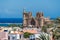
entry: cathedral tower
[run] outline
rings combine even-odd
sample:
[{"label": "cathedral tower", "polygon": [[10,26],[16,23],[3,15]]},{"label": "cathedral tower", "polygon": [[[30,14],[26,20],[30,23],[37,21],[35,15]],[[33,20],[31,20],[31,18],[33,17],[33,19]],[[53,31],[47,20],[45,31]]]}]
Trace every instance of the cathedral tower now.
[{"label": "cathedral tower", "polygon": [[31,25],[32,13],[33,12],[28,12],[29,17],[28,21],[28,25]]},{"label": "cathedral tower", "polygon": [[23,25],[25,28],[28,24],[28,14],[25,10],[24,8],[23,13]]},{"label": "cathedral tower", "polygon": [[43,12],[41,12],[40,17],[41,20],[39,21],[41,21],[40,24],[41,27],[44,26],[44,19]]},{"label": "cathedral tower", "polygon": [[43,19],[44,21],[43,14],[42,12],[37,12],[36,17],[36,26],[38,27],[42,27],[44,23],[42,22],[44,22]]}]

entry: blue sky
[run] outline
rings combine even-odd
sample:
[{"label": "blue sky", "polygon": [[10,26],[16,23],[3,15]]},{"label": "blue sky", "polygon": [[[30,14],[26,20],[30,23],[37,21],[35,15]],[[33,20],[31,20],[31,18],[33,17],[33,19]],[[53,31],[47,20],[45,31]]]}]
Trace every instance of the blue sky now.
[{"label": "blue sky", "polygon": [[36,14],[36,12],[41,11],[43,12],[45,17],[50,16],[52,18],[54,18],[60,16],[60,0],[0,0],[0,18],[21,18],[23,14],[23,8],[25,8],[25,10],[29,12],[30,10],[33,14],[34,17]]}]

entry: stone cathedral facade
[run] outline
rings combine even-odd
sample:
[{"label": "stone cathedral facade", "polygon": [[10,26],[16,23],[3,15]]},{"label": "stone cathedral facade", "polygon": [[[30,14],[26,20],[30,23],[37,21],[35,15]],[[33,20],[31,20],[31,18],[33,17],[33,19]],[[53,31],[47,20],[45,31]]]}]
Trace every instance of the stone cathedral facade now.
[{"label": "stone cathedral facade", "polygon": [[41,27],[52,22],[50,20],[49,18],[44,18],[44,16],[43,12],[38,12],[36,13],[36,17],[32,17],[32,12],[25,12],[24,10],[23,15],[23,27],[29,27],[27,26],[37,27]]}]

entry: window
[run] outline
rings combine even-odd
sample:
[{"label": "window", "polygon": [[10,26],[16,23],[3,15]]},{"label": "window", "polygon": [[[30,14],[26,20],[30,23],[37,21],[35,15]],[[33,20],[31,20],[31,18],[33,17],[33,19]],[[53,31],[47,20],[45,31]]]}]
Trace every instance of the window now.
[{"label": "window", "polygon": [[10,36],[8,36],[8,40],[10,40]]},{"label": "window", "polygon": [[21,40],[21,36],[20,34],[20,38]]},{"label": "window", "polygon": [[15,40],[15,37],[12,37],[13,40]]}]

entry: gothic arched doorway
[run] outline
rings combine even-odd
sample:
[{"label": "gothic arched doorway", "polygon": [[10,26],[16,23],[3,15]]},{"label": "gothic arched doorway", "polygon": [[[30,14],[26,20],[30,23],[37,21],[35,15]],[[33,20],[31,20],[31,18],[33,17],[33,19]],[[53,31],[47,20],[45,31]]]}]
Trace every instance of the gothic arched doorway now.
[{"label": "gothic arched doorway", "polygon": [[31,25],[35,25],[35,21],[32,17],[31,21]]}]

